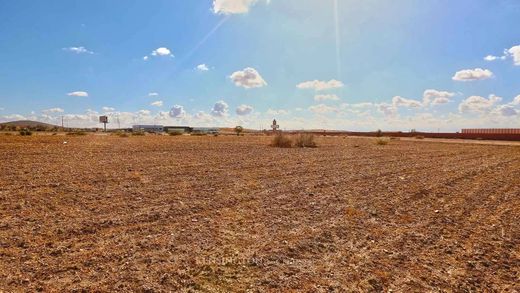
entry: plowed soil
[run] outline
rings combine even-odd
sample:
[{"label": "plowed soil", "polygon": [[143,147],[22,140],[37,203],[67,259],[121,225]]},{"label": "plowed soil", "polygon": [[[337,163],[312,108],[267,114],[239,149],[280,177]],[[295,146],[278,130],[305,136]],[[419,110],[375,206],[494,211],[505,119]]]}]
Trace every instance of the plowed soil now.
[{"label": "plowed soil", "polygon": [[416,291],[493,291],[518,292],[520,273],[520,147],[390,140],[389,145],[375,145],[374,139],[318,137],[319,147],[314,149],[281,149],[269,147],[269,137],[212,137],[166,136],[124,137],[88,135],[81,137],[55,136],[0,136],[0,291],[87,291],[202,292],[273,292]]}]

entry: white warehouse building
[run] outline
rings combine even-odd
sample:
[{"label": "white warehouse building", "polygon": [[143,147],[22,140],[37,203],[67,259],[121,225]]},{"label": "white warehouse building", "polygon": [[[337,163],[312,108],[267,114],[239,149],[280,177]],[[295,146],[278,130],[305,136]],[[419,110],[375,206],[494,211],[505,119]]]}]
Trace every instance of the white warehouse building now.
[{"label": "white warehouse building", "polygon": [[148,132],[159,133],[164,131],[164,126],[162,125],[133,125],[132,130],[134,132]]}]

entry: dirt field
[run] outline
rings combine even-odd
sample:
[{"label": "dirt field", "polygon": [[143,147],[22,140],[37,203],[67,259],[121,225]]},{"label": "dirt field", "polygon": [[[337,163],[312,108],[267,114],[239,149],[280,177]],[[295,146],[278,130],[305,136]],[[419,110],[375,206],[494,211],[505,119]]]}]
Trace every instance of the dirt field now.
[{"label": "dirt field", "polygon": [[268,137],[122,137],[89,135],[82,137],[50,136],[0,136],[0,291],[65,291],[85,289],[89,291],[137,291],[274,292],[287,291],[300,292],[389,291],[399,292],[450,291],[494,291],[517,292],[520,288],[520,147],[405,141],[392,140],[388,145],[376,145],[373,139],[319,137],[317,149],[279,149],[268,147]]}]

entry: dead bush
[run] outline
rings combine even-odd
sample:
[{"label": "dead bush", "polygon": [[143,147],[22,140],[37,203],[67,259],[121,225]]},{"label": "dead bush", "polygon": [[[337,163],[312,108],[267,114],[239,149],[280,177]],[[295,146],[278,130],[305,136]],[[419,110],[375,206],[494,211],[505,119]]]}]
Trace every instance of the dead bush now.
[{"label": "dead bush", "polygon": [[33,134],[30,130],[26,129],[23,129],[18,133],[22,136],[31,136]]},{"label": "dead bush", "polygon": [[281,133],[279,133],[275,135],[272,141],[271,146],[276,147],[284,148],[288,148],[292,147],[292,140],[287,136]]},{"label": "dead bush", "polygon": [[376,140],[376,144],[379,145],[386,145],[388,144],[388,140],[387,139],[379,138]]},{"label": "dead bush", "polygon": [[303,134],[299,134],[296,136],[294,145],[298,147],[304,148],[306,147],[313,148],[317,147],[317,145],[314,139],[314,135],[313,134],[301,133]]}]

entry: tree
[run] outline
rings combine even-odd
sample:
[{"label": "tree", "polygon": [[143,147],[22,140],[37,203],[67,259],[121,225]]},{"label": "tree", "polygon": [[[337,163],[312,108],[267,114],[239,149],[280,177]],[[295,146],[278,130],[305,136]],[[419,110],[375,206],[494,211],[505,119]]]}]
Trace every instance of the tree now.
[{"label": "tree", "polygon": [[243,127],[241,126],[236,126],[235,129],[236,134],[237,132],[237,136],[241,136],[240,135],[243,131]]}]

